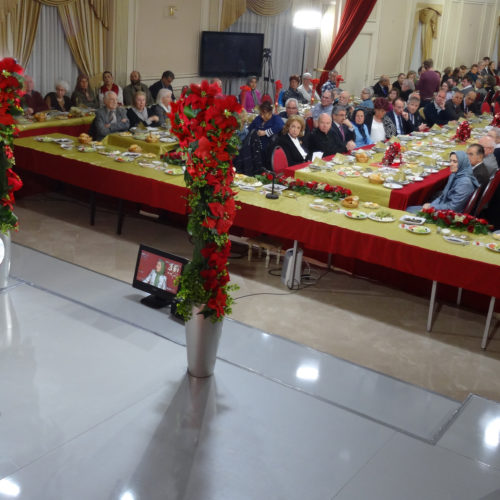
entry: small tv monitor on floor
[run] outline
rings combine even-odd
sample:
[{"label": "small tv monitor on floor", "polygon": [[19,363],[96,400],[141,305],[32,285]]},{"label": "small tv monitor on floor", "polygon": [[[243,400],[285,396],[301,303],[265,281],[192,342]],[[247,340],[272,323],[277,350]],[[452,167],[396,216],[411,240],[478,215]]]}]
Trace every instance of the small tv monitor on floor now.
[{"label": "small tv monitor on floor", "polygon": [[181,275],[184,267],[188,263],[187,259],[141,244],[139,248],[133,281],[133,287],[149,293],[150,295],[141,299],[141,303],[153,308],[159,308],[167,306],[173,301],[177,294],[178,288],[175,282],[176,278]]}]

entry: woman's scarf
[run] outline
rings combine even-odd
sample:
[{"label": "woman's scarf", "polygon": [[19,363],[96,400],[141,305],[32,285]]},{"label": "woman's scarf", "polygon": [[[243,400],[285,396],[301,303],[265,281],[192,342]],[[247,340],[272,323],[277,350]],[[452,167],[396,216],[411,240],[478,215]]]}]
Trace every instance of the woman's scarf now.
[{"label": "woman's scarf", "polygon": [[109,91],[113,91],[117,96],[119,92],[119,89],[117,85],[113,83],[111,90],[109,90],[104,84],[100,89],[101,94],[104,94]]},{"label": "woman's scarf", "polygon": [[475,188],[479,187],[479,183],[473,174],[472,167],[466,153],[463,151],[456,151],[451,153],[456,155],[458,160],[458,168],[457,172],[451,174],[443,191],[441,195],[441,199],[445,199],[448,193],[454,184],[457,180],[463,177],[469,177],[472,183]]},{"label": "woman's scarf", "polygon": [[146,107],[141,111],[134,107],[132,107],[132,109],[139,118],[143,121],[147,123],[149,123],[149,120],[148,111]]},{"label": "woman's scarf", "polygon": [[[353,114],[353,125],[357,128],[363,139],[366,143],[367,138],[365,125],[364,120],[362,124],[357,124],[355,120],[355,117],[358,111],[362,111],[363,110],[356,109]],[[364,112],[363,113],[364,117],[366,116]]]}]

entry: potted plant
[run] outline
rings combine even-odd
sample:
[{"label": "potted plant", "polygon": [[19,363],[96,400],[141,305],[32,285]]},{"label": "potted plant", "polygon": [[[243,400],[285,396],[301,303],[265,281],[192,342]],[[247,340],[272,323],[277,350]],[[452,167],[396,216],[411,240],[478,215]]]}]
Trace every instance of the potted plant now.
[{"label": "potted plant", "polygon": [[17,132],[14,117],[22,113],[20,99],[23,94],[23,68],[17,64],[13,58],[5,58],[0,61],[0,289],[6,287],[10,268],[10,231],[18,229],[18,220],[13,212],[14,202],[14,192],[22,187],[22,183],[18,175],[13,170],[14,162],[13,145],[14,136]]},{"label": "potted plant", "polygon": [[183,92],[179,100],[172,103],[171,120],[173,133],[178,137],[186,165],[185,182],[189,191],[187,198],[189,209],[187,229],[194,245],[192,259],[179,279],[178,312],[186,321],[186,336],[188,355],[188,370],[191,375],[203,377],[213,373],[218,342],[224,316],[231,312],[232,299],[229,292],[237,287],[231,284],[227,267],[231,244],[228,233],[234,219],[236,209],[234,197],[235,193],[231,187],[234,177],[233,157],[237,154],[239,142],[236,132],[239,127],[239,114],[241,107],[234,96],[223,96],[219,86],[204,81],[199,85],[193,84]]}]

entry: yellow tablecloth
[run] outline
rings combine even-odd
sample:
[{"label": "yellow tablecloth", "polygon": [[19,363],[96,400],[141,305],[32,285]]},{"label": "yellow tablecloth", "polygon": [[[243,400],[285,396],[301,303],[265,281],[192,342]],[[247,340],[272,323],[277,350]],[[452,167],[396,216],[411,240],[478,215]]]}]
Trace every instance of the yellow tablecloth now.
[{"label": "yellow tablecloth", "polygon": [[17,128],[21,131],[20,132],[42,128],[52,127],[56,128],[68,126],[83,125],[91,124],[94,119],[93,115],[89,116],[74,118],[60,119],[56,119],[38,122],[27,122],[25,123],[21,122],[17,124]]},{"label": "yellow tablecloth", "polygon": [[115,146],[126,149],[132,144],[136,144],[140,146],[144,152],[149,152],[157,154],[162,154],[174,150],[178,147],[178,142],[170,143],[161,142],[149,143],[144,140],[140,140],[130,136],[123,136],[118,133],[113,133],[105,137],[102,142],[106,145]]}]

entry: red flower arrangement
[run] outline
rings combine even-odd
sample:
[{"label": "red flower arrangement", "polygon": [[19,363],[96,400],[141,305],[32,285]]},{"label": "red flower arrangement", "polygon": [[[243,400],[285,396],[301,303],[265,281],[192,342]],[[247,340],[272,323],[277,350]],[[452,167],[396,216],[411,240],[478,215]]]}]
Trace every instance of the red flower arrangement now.
[{"label": "red flower arrangement", "polygon": [[472,130],[468,121],[462,121],[457,128],[456,134],[452,138],[455,139],[459,141],[460,142],[465,142],[470,138],[471,134],[471,130]]},{"label": "red flower arrangement", "polygon": [[185,180],[189,193],[187,198],[189,207],[188,233],[192,236],[194,247],[192,260],[186,267],[178,282],[179,288],[178,297],[181,301],[177,311],[187,320],[191,317],[193,306],[204,306],[201,313],[215,321],[222,319],[224,315],[230,313],[232,300],[229,294],[236,286],[230,285],[227,264],[230,248],[228,232],[233,222],[236,209],[233,192],[230,186],[234,179],[234,170],[232,159],[238,150],[239,140],[235,133],[239,127],[238,114],[242,108],[234,96],[223,96],[216,84],[209,85],[206,80],[199,85],[192,84],[182,94],[179,100],[171,104],[172,108],[170,116],[173,133],[179,138],[181,154],[186,165]]},{"label": "red flower arrangement", "polygon": [[24,94],[23,89],[23,69],[13,58],[5,58],[0,61],[0,231],[4,233],[13,229],[18,230],[18,220],[13,212],[14,202],[14,192],[22,188],[22,181],[13,170],[15,163],[13,151],[13,141],[17,131],[14,117],[22,113],[20,99]]},{"label": "red flower arrangement", "polygon": [[340,83],[345,81],[342,76],[342,74],[341,76],[340,74],[336,76],[336,87],[338,88],[340,84]]},{"label": "red flower arrangement", "polygon": [[417,215],[424,217],[427,222],[436,224],[441,227],[447,227],[456,229],[460,231],[466,231],[470,233],[481,234],[486,234],[493,229],[493,226],[489,224],[487,220],[483,219],[479,219],[470,215],[457,213],[451,210],[437,210],[431,207],[419,211]]},{"label": "red flower arrangement", "polygon": [[393,142],[395,143],[390,144],[388,148],[386,149],[383,160],[382,161],[383,164],[388,165],[392,164],[397,156],[399,156],[400,160],[402,155],[400,143],[396,142]]},{"label": "red flower arrangement", "polygon": [[313,105],[315,101],[315,97],[316,89],[320,81],[320,79],[311,79],[312,88],[311,97],[311,105]]},{"label": "red flower arrangement", "polygon": [[186,163],[185,162],[182,151],[179,151],[175,150],[177,151],[172,151],[164,153],[165,154],[160,155],[160,159],[165,162],[172,165],[183,165]]},{"label": "red flower arrangement", "polygon": [[[331,199],[335,201],[341,198],[352,195],[352,190],[337,185],[335,187],[325,183],[320,183],[313,181],[304,181],[291,177],[286,178],[282,177],[277,177],[275,182],[282,185],[287,186],[288,189],[304,194],[309,194],[318,197]],[[254,176],[264,184],[271,184],[273,177],[271,174],[266,174]]]},{"label": "red flower arrangement", "polygon": [[490,122],[490,126],[499,127],[500,127],[500,113],[496,113],[498,114],[495,114],[491,123]]},{"label": "red flower arrangement", "polygon": [[280,91],[283,87],[282,81],[278,80],[275,83],[275,108],[277,108],[279,103],[279,97]]}]

